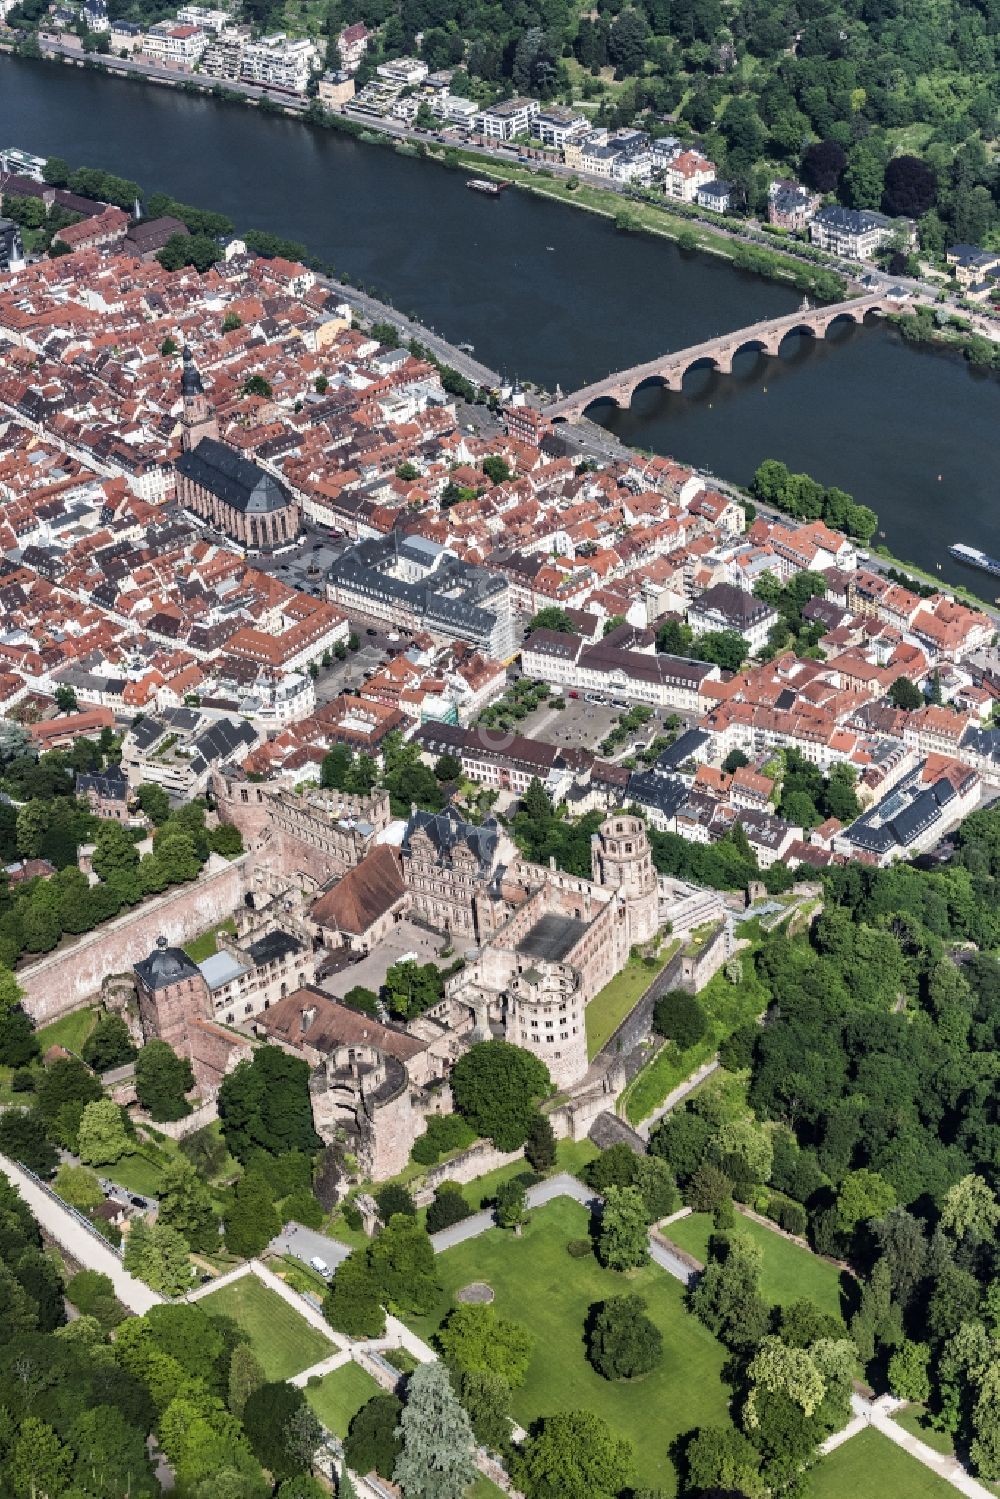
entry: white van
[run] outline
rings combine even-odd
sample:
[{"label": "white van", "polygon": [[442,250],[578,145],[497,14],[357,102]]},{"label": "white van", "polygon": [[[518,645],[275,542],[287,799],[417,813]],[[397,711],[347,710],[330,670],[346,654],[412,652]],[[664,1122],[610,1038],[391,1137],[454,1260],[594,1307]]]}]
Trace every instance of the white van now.
[{"label": "white van", "polygon": [[323,1259],[318,1256],[312,1256],[308,1262],[310,1267],[325,1279],[330,1279],[332,1274],[331,1269]]}]

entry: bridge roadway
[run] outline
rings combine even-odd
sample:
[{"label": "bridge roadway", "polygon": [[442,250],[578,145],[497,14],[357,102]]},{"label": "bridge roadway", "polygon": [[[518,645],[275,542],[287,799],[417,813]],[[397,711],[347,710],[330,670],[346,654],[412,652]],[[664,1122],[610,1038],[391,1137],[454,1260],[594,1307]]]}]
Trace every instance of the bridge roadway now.
[{"label": "bridge roadway", "polygon": [[609,399],[628,407],[636,388],[648,380],[658,379],[671,391],[681,391],[684,374],[697,363],[712,363],[721,374],[731,373],[735,356],[743,349],[756,348],[772,356],[777,355],[782,341],[792,332],[807,332],[822,339],[834,322],[845,318],[860,324],[867,315],[906,310],[907,303],[895,301],[883,291],[838,303],[813,307],[804,306],[791,314],[765,320],[612,374],[549,404],[545,409],[548,416],[557,420],[580,416],[588,406],[602,399]]}]

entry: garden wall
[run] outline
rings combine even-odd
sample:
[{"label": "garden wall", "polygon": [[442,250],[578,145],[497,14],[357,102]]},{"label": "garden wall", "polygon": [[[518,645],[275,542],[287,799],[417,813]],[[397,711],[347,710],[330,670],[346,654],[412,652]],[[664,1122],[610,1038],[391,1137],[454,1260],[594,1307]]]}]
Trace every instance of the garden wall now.
[{"label": "garden wall", "polygon": [[109,974],[124,972],[151,953],[161,933],[173,945],[181,945],[232,914],[249,890],[253,871],[253,855],[247,854],[200,877],[192,883],[172,889],[60,948],[17,972],[17,979],[25,993],[24,1007],[40,1027],[73,1010],[100,992],[102,981]]}]

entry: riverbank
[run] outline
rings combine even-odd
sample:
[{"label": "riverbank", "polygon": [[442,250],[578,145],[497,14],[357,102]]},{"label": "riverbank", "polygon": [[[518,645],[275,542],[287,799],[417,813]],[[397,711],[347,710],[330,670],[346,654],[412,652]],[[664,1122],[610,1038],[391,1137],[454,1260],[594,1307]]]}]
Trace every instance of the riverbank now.
[{"label": "riverbank", "polygon": [[483,161],[481,157],[458,146],[441,150],[426,149],[424,157],[452,167],[472,167],[483,175],[512,183],[522,190],[613,220],[622,232],[644,232],[671,240],[683,251],[706,253],[729,261],[740,269],[789,284],[824,301],[842,300],[849,293],[845,278],[824,266],[813,266],[771,249],[753,245],[707,227],[703,219],[686,216],[669,207],[632,197],[624,201],[616,191],[552,175],[548,168],[533,169],[500,160]]},{"label": "riverbank", "polygon": [[471,167],[478,173],[506,181],[521,189],[613,220],[623,232],[643,232],[670,240],[685,252],[708,254],[726,260],[738,268],[793,287],[822,301],[841,301],[847,293],[848,282],[840,271],[815,259],[820,253],[804,247],[801,257],[748,241],[738,220],[714,228],[704,217],[681,206],[662,204],[587,182],[565,169],[547,166],[527,167],[508,161],[487,147],[438,146],[405,128],[381,129],[379,121],[361,119],[348,113],[325,111],[312,100],[276,99],[260,88],[205,79],[132,59],[117,59],[48,42],[35,48],[13,47],[12,54],[98,72],[272,113],[281,114],[318,128],[344,132],[364,144],[388,146],[398,154],[455,168]]},{"label": "riverbank", "polygon": [[937,308],[915,307],[912,315],[891,314],[886,319],[908,342],[924,344],[960,354],[974,367],[985,370],[1000,371],[1000,344],[975,331],[967,317],[947,312],[945,322],[936,321]]}]

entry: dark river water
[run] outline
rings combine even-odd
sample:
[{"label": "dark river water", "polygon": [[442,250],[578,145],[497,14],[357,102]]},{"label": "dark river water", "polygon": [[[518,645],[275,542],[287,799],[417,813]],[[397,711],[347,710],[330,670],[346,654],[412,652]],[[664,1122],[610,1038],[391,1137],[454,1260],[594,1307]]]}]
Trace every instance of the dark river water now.
[{"label": "dark river water", "polygon": [[[111,170],[184,200],[228,213],[240,229],[257,227],[286,235],[455,341],[470,341],[487,366],[566,391],[618,369],[796,307],[798,294],[709,257],[683,254],[664,240],[618,233],[603,219],[512,190],[496,200],[465,190],[465,175],[278,116],[74,68],[0,57],[0,143]],[[599,407],[592,414],[635,445],[667,453],[743,483],[764,457],[776,457],[828,484],[838,484],[878,512],[885,539],[897,554],[988,592],[989,579],[952,562],[944,547],[959,539],[1000,555],[996,464],[1000,379],[976,374],[955,358],[908,346],[886,328],[837,326],[829,341],[789,338],[777,360],[742,354],[731,377],[692,370],[680,395],[641,390],[628,411]]]}]

